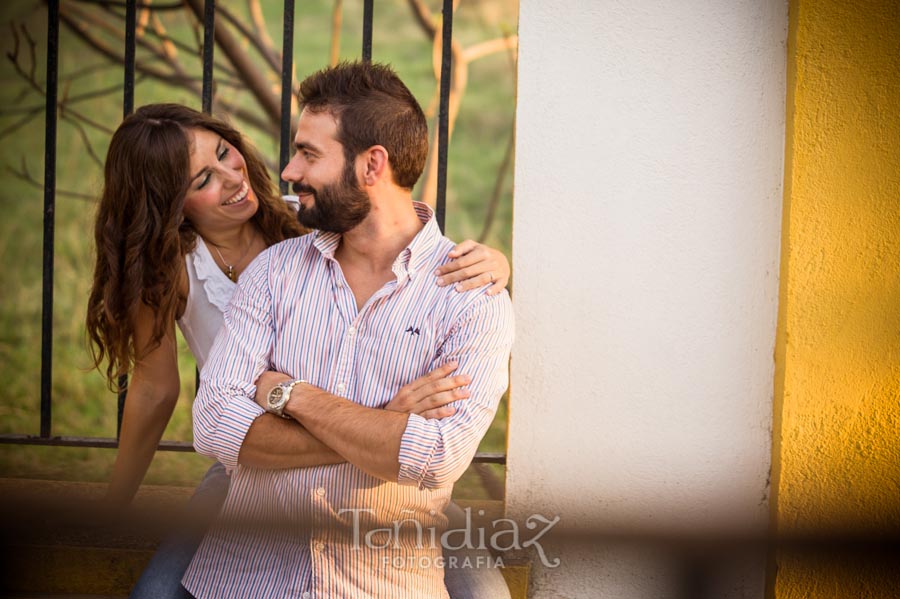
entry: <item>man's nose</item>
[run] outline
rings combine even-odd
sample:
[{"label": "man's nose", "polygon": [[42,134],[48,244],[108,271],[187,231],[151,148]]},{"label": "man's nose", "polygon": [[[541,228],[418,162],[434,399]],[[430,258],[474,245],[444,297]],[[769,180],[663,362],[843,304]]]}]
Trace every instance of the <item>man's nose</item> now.
[{"label": "man's nose", "polygon": [[294,182],[299,182],[302,178],[302,171],[296,153],[282,171],[281,176],[282,180],[293,183]]}]

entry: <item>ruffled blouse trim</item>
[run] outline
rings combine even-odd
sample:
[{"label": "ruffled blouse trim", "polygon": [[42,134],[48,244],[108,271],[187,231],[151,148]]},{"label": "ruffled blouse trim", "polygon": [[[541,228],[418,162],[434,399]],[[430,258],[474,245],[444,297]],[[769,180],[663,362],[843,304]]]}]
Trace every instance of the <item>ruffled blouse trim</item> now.
[{"label": "ruffled blouse trim", "polygon": [[233,294],[236,283],[232,282],[218,266],[201,236],[197,236],[196,247],[192,253],[194,266],[197,277],[202,286],[209,301],[224,313]]}]

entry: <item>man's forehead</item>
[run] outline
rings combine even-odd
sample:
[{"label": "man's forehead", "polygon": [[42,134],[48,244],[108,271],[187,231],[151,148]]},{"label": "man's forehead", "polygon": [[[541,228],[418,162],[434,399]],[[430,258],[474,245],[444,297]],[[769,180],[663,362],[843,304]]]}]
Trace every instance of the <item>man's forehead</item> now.
[{"label": "man's forehead", "polygon": [[312,112],[308,109],[304,109],[301,113],[298,122],[295,143],[312,143],[323,144],[331,141],[338,143],[337,138],[338,122],[335,116],[329,111],[325,110]]}]

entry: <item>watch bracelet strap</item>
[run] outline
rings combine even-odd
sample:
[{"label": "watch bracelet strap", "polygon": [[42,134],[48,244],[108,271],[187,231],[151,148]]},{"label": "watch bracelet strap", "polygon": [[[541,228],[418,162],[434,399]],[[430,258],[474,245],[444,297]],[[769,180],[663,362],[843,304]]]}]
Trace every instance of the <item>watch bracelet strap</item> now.
[{"label": "watch bracelet strap", "polygon": [[278,385],[283,389],[283,394],[284,400],[282,404],[280,412],[270,412],[276,414],[285,419],[292,419],[289,415],[284,414],[284,408],[289,400],[291,392],[296,385],[308,382],[303,379],[294,379]]}]

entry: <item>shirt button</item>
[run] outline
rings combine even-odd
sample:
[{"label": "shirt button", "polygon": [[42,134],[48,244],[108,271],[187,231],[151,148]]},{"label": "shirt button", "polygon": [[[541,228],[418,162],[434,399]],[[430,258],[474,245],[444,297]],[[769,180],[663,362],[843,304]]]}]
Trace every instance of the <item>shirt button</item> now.
[{"label": "shirt button", "polygon": [[315,550],[319,552],[323,552],[325,548],[325,544],[321,542],[317,542],[315,545]]},{"label": "shirt button", "polygon": [[352,336],[356,334],[357,330],[355,326],[350,326],[348,330],[348,335]]},{"label": "shirt button", "polygon": [[324,487],[318,487],[315,492],[318,496],[323,497],[326,495],[326,491]]},{"label": "shirt button", "polygon": [[301,596],[302,598],[303,599],[309,599],[311,598],[311,594],[308,592],[303,592]]},{"label": "shirt button", "polygon": [[344,393],[346,389],[346,385],[344,383],[340,383],[336,386],[336,390],[340,393]]}]

